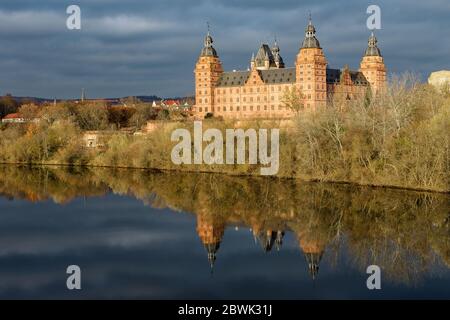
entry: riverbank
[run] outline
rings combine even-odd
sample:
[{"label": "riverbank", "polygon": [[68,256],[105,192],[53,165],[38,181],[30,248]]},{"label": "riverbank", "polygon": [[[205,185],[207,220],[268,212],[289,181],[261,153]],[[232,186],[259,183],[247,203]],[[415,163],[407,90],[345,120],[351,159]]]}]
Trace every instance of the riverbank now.
[{"label": "riverbank", "polygon": [[[203,120],[203,130],[216,129],[223,133],[229,128],[254,129],[280,129],[279,144],[279,169],[276,177],[296,179],[303,181],[316,181],[439,192],[450,192],[450,145],[448,132],[450,132],[450,98],[425,85],[396,83],[392,85],[386,93],[375,98],[336,102],[328,107],[311,112],[304,111],[291,121],[291,125],[280,125],[279,121],[258,120],[238,121],[214,119]],[[110,131],[98,148],[86,147],[83,124],[67,105],[56,105],[43,110],[39,118],[47,120],[36,123],[3,126],[0,131],[0,162],[30,165],[61,165],[99,167],[156,169],[164,171],[207,172],[239,176],[258,176],[263,165],[258,164],[210,165],[204,164],[180,165],[174,164],[171,158],[172,150],[177,143],[170,140],[174,129],[185,129],[192,133],[193,121],[169,122],[148,133],[139,135],[125,134],[119,131]],[[96,130],[95,116],[90,116],[90,130]],[[248,142],[245,147],[248,156]]]}]

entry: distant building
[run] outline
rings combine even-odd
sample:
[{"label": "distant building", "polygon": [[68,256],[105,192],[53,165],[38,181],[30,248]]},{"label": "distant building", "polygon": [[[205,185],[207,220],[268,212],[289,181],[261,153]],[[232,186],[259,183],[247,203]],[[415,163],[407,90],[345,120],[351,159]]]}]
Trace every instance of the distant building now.
[{"label": "distant building", "polygon": [[18,113],[7,114],[2,120],[2,123],[23,123],[28,122]]},{"label": "distant building", "polygon": [[294,115],[294,111],[287,108],[282,100],[287,90],[296,88],[301,94],[305,110],[313,110],[317,107],[323,106],[334,97],[339,96],[348,100],[366,93],[369,88],[375,93],[384,87],[386,82],[386,68],[374,33],[370,36],[367,49],[361,61],[359,70],[352,71],[347,67],[340,69],[332,69],[328,67],[328,62],[316,36],[316,30],[311,20],[306,28],[304,40],[296,58],[294,67],[286,67],[280,53],[280,48],[276,41],[271,49],[267,44],[262,44],[256,55],[252,56],[249,70],[224,72],[220,58],[212,44],[213,40],[209,32],[205,38],[204,45],[195,68],[195,98],[194,115],[199,118],[204,118],[208,113],[226,118],[288,118]]}]

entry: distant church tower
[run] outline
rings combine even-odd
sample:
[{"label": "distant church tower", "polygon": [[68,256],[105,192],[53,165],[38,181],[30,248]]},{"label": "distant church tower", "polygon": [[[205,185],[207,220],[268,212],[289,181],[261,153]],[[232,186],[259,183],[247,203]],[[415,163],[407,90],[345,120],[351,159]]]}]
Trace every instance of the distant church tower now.
[{"label": "distant church tower", "polygon": [[311,18],[305,32],[305,38],[296,59],[296,73],[297,85],[304,96],[305,100],[305,108],[314,110],[317,106],[326,106],[327,94],[326,77],[327,61],[319,42],[315,36],[316,32],[315,27],[313,26]]},{"label": "distant church tower", "polygon": [[208,29],[207,37],[205,37],[204,46],[202,50],[195,69],[195,88],[196,94],[195,113],[202,118],[208,113],[213,112],[214,98],[214,89],[218,82],[220,76],[223,72],[222,64],[214,47],[212,46],[213,40]]},{"label": "distant church tower", "polygon": [[369,83],[373,93],[375,94],[386,87],[386,69],[383,58],[381,54],[380,50],[377,46],[377,39],[372,31],[370,38],[369,36],[368,46],[362,59],[360,66],[360,72],[362,72]]}]

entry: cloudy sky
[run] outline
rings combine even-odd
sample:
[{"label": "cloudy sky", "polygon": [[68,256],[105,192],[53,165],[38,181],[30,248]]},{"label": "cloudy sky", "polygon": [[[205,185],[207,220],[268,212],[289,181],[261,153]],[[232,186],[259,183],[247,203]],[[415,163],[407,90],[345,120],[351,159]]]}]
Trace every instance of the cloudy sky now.
[{"label": "cloudy sky", "polygon": [[[369,32],[366,26],[368,4],[378,4],[382,10],[382,30],[378,31],[379,44],[390,72],[397,73],[412,71],[425,78],[432,70],[450,69],[450,0],[379,0],[375,1],[355,0],[336,1],[276,0],[109,0],[0,0],[0,95],[8,93],[18,96],[30,96],[68,98],[78,97],[82,88],[86,88],[88,97],[115,97],[135,95],[183,96],[193,94],[193,71],[206,31],[206,21],[210,21],[216,48],[226,70],[247,68],[252,52],[256,51],[262,42],[272,42],[276,33],[286,65],[292,66],[302,40],[309,10],[311,11],[317,34],[331,67],[340,68],[345,64],[356,69],[367,42]],[[66,8],[72,4],[80,5],[82,13],[82,30],[68,30],[66,26]]]}]

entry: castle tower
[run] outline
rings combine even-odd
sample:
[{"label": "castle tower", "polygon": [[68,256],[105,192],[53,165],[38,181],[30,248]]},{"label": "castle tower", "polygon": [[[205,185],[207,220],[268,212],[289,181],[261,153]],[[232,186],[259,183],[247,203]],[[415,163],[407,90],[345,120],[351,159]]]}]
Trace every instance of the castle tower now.
[{"label": "castle tower", "polygon": [[196,98],[194,112],[197,117],[202,118],[208,113],[214,113],[214,89],[223,71],[222,65],[216,51],[212,45],[213,41],[209,31],[204,41],[204,45],[194,71],[195,75],[195,92]]},{"label": "castle tower", "polygon": [[373,93],[375,94],[386,87],[386,69],[383,58],[381,54],[380,50],[377,46],[377,39],[372,31],[370,38],[369,36],[368,46],[362,59],[360,66],[360,72],[362,72],[370,84]]},{"label": "castle tower", "polygon": [[197,217],[197,232],[207,252],[209,264],[212,272],[216,258],[216,254],[220,247],[221,241],[225,230],[225,226],[221,223],[215,223],[209,218],[203,215],[199,214]]},{"label": "castle tower", "polygon": [[296,77],[297,85],[304,97],[304,102],[305,108],[313,110],[317,107],[326,105],[327,96],[326,75],[327,61],[319,42],[315,36],[316,32],[310,17],[308,25],[305,32],[305,38],[296,59]]},{"label": "castle tower", "polygon": [[276,66],[278,69],[283,68],[285,68],[285,65],[283,60],[280,54],[280,46],[279,48],[276,38],[274,44],[274,45],[271,50],[274,57],[274,59]]}]

